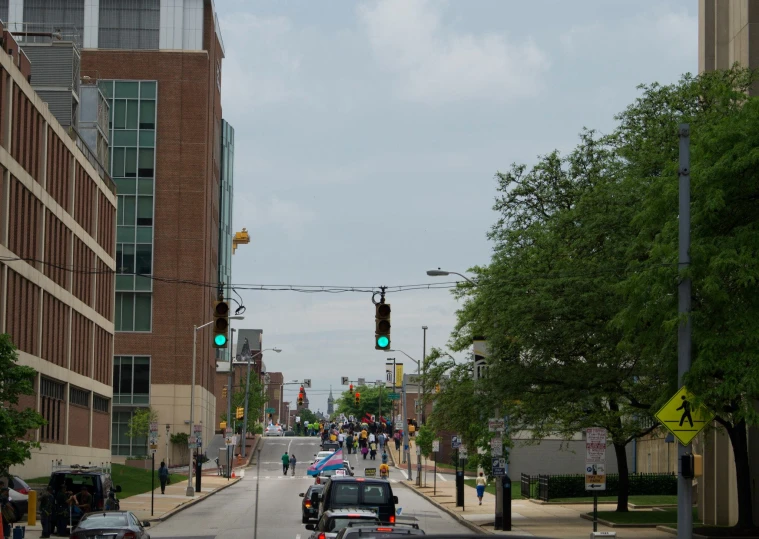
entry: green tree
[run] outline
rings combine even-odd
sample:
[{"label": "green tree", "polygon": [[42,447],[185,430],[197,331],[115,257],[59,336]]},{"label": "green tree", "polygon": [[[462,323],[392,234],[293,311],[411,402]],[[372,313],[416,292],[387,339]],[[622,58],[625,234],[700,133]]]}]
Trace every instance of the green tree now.
[{"label": "green tree", "polygon": [[303,408],[298,410],[298,414],[300,417],[302,426],[307,421],[309,425],[318,423],[318,419],[316,416],[316,414],[309,409]]},{"label": "green tree", "polygon": [[127,425],[126,436],[130,438],[145,438],[145,443],[146,455],[148,452],[148,440],[150,423],[158,421],[158,414],[150,408],[142,408],[134,411]]},{"label": "green tree", "polygon": [[19,397],[27,395],[34,395],[34,382],[36,375],[36,371],[30,367],[18,365],[18,356],[9,334],[0,334],[0,401],[0,415],[0,475],[8,476],[10,466],[21,464],[31,457],[31,449],[40,447],[39,443],[29,439],[29,432],[44,426],[45,422],[41,415],[31,408],[19,408]]},{"label": "green tree", "polygon": [[432,453],[433,443],[436,437],[435,432],[432,428],[426,425],[422,425],[416,434],[415,439],[415,444],[420,448],[422,455],[428,456]]},{"label": "green tree", "polygon": [[[253,433],[263,433],[262,426],[260,423],[261,411],[267,399],[264,385],[259,379],[258,374],[251,372],[249,376],[250,382],[248,404],[247,425],[246,432]],[[231,406],[233,417],[238,407],[244,408],[246,385],[244,376],[239,386],[235,386],[235,390],[232,395],[232,402]],[[237,425],[237,432],[241,434],[243,419],[238,420],[233,418],[233,422]],[[228,422],[226,408],[220,415],[222,421],[226,421],[231,428],[232,422]]]},{"label": "green tree", "polygon": [[[640,199],[634,221],[639,231],[631,249],[633,261],[623,283],[625,297],[619,319],[626,332],[626,346],[639,350],[640,355],[666,358],[671,366],[671,385],[663,398],[672,394],[676,387],[676,334],[680,320],[677,307],[677,284],[685,274],[692,278],[693,363],[685,382],[699,401],[716,412],[716,421],[728,433],[733,449],[738,500],[738,528],[746,529],[754,527],[748,436],[748,427],[759,425],[756,402],[759,397],[759,299],[759,257],[759,211],[759,135],[755,127],[759,118],[759,100],[748,96],[748,89],[757,79],[757,72],[735,68],[694,77],[686,76],[677,84],[667,86],[651,85],[643,87],[643,95],[619,116],[618,153],[626,160],[626,182]],[[691,126],[691,265],[687,271],[678,272],[678,125],[684,122]]]},{"label": "green tree", "polygon": [[[353,391],[347,390],[342,393],[335,401],[337,413],[341,413],[348,417],[352,415],[358,419],[356,420],[362,421],[366,414],[371,414],[379,418],[381,409],[383,417],[390,415],[392,403],[388,398],[389,390],[381,386],[371,385],[362,385],[354,387]],[[360,393],[360,403],[357,407],[355,403],[355,393]]]}]

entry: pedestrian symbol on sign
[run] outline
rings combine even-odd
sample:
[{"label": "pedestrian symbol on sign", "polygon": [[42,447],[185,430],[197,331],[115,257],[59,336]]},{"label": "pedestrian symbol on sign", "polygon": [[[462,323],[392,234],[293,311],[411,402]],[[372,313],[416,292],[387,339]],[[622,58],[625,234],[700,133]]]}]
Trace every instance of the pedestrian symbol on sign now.
[{"label": "pedestrian symbol on sign", "polygon": [[680,407],[675,410],[684,410],[678,426],[682,426],[687,417],[687,419],[691,427],[693,427],[693,422],[691,414],[691,403],[687,400],[686,395],[682,395],[681,399],[683,401]]}]

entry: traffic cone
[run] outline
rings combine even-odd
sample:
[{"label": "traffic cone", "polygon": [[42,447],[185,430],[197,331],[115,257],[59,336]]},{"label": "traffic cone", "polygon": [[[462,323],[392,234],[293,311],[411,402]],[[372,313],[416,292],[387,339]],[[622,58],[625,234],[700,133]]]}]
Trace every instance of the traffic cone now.
[{"label": "traffic cone", "polygon": [[[232,473],[231,478],[236,478],[236,475],[233,469]],[[0,539],[2,539],[2,537],[0,537]]]}]

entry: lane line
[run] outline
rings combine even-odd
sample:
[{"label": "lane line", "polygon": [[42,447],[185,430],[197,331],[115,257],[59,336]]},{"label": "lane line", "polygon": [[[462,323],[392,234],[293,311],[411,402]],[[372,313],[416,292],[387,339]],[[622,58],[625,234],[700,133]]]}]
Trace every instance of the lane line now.
[{"label": "lane line", "polygon": [[402,475],[403,475],[406,480],[408,480],[408,477],[407,472],[401,469],[402,470],[399,470]]},{"label": "lane line", "polygon": [[440,472],[439,474],[438,472],[437,477],[443,481],[448,481]]}]

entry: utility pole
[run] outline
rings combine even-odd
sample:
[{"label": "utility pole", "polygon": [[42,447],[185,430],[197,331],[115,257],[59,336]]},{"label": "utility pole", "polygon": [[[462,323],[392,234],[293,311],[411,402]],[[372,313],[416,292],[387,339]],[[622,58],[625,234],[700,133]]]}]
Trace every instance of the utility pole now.
[{"label": "utility pole", "polygon": [[411,459],[409,450],[410,446],[408,422],[407,398],[406,385],[406,377],[404,373],[402,381],[402,392],[403,410],[404,432],[404,455],[406,458],[408,479],[410,482],[413,478],[412,476]]},{"label": "utility pole", "polygon": [[[678,269],[681,274],[690,264],[690,163],[690,132],[688,124],[680,124],[679,129],[679,259]],[[681,322],[678,328],[678,386],[683,387],[684,379],[691,366],[691,333],[692,329],[691,310],[691,279],[686,276],[681,278],[678,288],[678,312]],[[684,477],[680,468],[678,476],[678,490],[677,533],[678,539],[691,539],[693,525],[692,510],[692,480]],[[691,445],[678,444],[678,461],[681,468],[683,456],[691,451]]]}]

